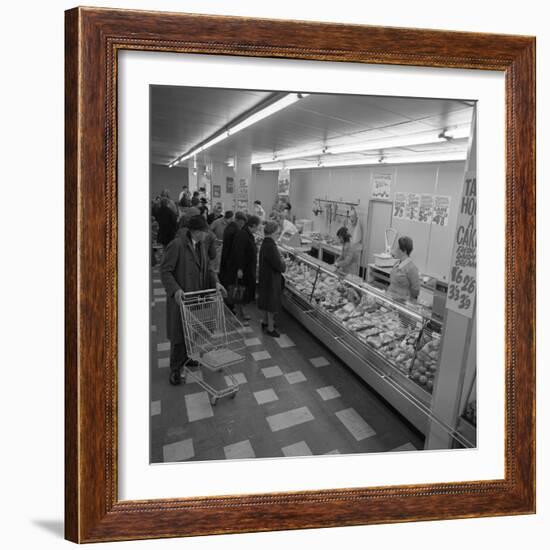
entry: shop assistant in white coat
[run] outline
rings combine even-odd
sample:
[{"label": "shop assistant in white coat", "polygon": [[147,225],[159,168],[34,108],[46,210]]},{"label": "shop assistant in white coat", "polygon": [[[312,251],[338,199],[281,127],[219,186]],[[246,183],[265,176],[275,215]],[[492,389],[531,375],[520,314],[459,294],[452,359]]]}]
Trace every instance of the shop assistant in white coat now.
[{"label": "shop assistant in white coat", "polygon": [[396,246],[392,254],[398,261],[394,266],[390,274],[390,285],[387,292],[393,299],[404,302],[407,301],[416,302],[420,291],[420,282],[419,271],[415,264],[411,260],[410,255],[413,249],[413,240],[409,237],[405,236],[399,238]]}]

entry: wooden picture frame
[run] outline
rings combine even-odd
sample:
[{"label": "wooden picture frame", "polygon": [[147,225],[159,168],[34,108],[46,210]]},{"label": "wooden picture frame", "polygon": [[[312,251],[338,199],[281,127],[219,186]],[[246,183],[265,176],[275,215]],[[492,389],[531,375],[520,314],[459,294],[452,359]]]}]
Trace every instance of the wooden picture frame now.
[{"label": "wooden picture frame", "polygon": [[[90,542],[368,524],[535,513],[535,41],[533,37],[242,18],[88,8],[76,8],[66,12],[66,168],[66,241],[65,270],[66,300],[65,397],[66,477],[65,518],[66,539],[77,542]],[[119,501],[117,486],[117,394],[117,52],[128,49],[188,53],[213,54],[500,71],[505,74],[506,100],[506,225],[505,478],[467,482],[265,494],[136,501]]]}]

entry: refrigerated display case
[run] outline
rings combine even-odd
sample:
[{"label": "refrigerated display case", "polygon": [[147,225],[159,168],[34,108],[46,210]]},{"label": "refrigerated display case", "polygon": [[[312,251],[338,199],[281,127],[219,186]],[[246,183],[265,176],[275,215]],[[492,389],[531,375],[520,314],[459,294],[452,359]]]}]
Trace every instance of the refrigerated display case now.
[{"label": "refrigerated display case", "polygon": [[476,439],[477,415],[476,379],[475,374],[471,385],[468,389],[468,393],[466,398],[465,405],[458,420],[457,429],[463,436],[475,445]]},{"label": "refrigerated display case", "polygon": [[432,417],[430,412],[431,394],[435,389],[441,344],[441,323],[431,317],[431,311],[392,300],[381,291],[369,285],[357,277],[339,275],[333,267],[317,259],[287,247],[280,248],[287,261],[286,282],[283,303],[285,309],[301,322],[307,329],[323,342],[330,342],[330,349],[393,406],[422,433],[426,434]]}]

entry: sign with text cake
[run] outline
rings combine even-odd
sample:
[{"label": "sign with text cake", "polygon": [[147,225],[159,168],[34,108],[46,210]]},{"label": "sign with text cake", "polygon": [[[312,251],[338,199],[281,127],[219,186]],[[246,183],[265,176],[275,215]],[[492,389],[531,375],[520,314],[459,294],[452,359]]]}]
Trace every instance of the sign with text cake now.
[{"label": "sign with text cake", "polygon": [[450,275],[450,280],[448,289],[446,307],[451,310],[468,317],[472,317],[475,304],[477,284],[476,272],[477,264],[477,233],[476,216],[477,208],[476,175],[472,172],[466,172],[462,195],[460,199]]}]

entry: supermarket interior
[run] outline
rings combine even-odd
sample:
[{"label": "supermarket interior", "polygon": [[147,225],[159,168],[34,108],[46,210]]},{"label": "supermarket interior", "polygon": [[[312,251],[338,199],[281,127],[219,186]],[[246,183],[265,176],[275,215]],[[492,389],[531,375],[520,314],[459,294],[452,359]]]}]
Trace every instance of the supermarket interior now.
[{"label": "supermarket interior", "polygon": [[150,198],[151,202],[150,341],[150,459],[152,463],[475,448],[476,441],[476,103],[470,100],[180,87],[150,86]]}]

